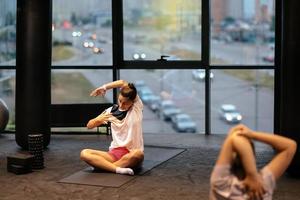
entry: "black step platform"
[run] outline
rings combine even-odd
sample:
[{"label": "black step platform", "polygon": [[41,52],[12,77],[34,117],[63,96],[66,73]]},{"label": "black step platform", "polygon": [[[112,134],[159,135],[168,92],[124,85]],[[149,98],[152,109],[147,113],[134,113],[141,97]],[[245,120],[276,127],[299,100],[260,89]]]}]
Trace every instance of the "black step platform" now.
[{"label": "black step platform", "polygon": [[17,153],[19,154],[11,155],[7,156],[7,171],[16,174],[25,174],[31,172],[32,172],[32,165],[34,160],[34,156],[32,155],[27,154],[23,154]]}]

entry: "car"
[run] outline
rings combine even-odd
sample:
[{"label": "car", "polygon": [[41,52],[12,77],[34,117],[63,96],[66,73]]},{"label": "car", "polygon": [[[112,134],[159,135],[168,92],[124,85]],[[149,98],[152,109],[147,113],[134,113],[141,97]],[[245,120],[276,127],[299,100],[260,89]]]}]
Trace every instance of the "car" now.
[{"label": "car", "polygon": [[159,111],[158,113],[159,117],[165,120],[165,121],[169,121],[173,115],[181,113],[181,110],[175,106],[176,105],[172,102],[174,101],[168,100],[164,100],[160,102],[158,110]]},{"label": "car", "polygon": [[142,60],[146,59],[146,54],[144,53],[134,53],[132,56],[133,59],[136,60]]},{"label": "car", "polygon": [[172,115],[171,123],[172,121],[172,126],[176,131],[181,132],[186,132],[195,133],[197,129],[196,126],[196,124],[189,115],[184,113],[179,113],[181,114],[177,114],[173,116]]},{"label": "car", "polygon": [[[204,69],[196,69],[198,70],[194,70],[192,71],[192,75],[194,80],[205,81],[205,75],[206,73]],[[210,79],[212,80],[214,77],[214,75],[211,71],[210,73]]]},{"label": "car", "polygon": [[222,104],[220,110],[220,118],[228,123],[232,124],[235,123],[240,123],[242,119],[242,115],[240,113],[237,109],[235,105],[229,104]]},{"label": "car", "polygon": [[148,105],[150,109],[154,112],[157,112],[159,107],[160,101],[161,103],[161,98],[159,96],[155,96],[149,101]]},{"label": "car", "polygon": [[154,94],[153,94],[149,96],[148,97],[148,98],[146,102],[146,103],[150,108],[150,104],[153,102],[161,100],[160,99],[160,97]]},{"label": "car", "polygon": [[141,97],[143,94],[152,93],[152,91],[146,84],[143,80],[139,80],[134,83],[134,84],[136,88],[138,95]]},{"label": "car", "polygon": [[92,51],[93,49],[93,53],[97,54],[101,54],[105,52],[104,51],[102,48],[97,47],[93,47]]},{"label": "car", "polygon": [[160,99],[159,96],[156,95],[151,92],[153,91],[145,90],[142,92],[141,91],[141,96],[140,96],[142,101],[143,101],[144,104],[150,106],[150,104],[151,102],[156,100],[159,99]]},{"label": "car", "polygon": [[147,104],[154,95],[150,88],[149,89],[146,85],[146,87],[143,87],[138,93],[138,94],[143,102],[143,103]]},{"label": "car", "polygon": [[262,57],[263,61],[270,63],[274,63],[274,54],[272,53],[267,55],[266,55]]},{"label": "car", "polygon": [[134,84],[136,88],[146,86],[145,81],[143,80],[138,80],[134,82]]},{"label": "car", "polygon": [[73,37],[80,37],[82,35],[81,31],[73,31],[72,34]]},{"label": "car", "polygon": [[136,88],[138,93],[145,87],[147,87],[144,81],[145,80],[137,80],[137,82],[136,80],[134,84]]},{"label": "car", "polygon": [[87,41],[84,41],[82,45],[84,46],[82,47],[89,48],[93,48],[95,46],[94,42],[86,40]]}]

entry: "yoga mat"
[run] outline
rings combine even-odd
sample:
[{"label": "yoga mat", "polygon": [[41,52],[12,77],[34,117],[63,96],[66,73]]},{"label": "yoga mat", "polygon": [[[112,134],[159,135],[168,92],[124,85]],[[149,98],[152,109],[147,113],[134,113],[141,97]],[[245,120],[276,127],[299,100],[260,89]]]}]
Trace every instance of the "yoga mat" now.
[{"label": "yoga mat", "polygon": [[145,153],[145,158],[143,164],[141,168],[135,170],[135,175],[133,176],[116,174],[103,171],[99,170],[94,170],[93,167],[88,167],[58,181],[60,183],[78,184],[85,185],[89,185],[105,187],[119,187],[123,185],[133,179],[144,174],[159,165],[177,155],[186,150],[179,148],[157,147],[151,146],[146,146],[144,151]]}]

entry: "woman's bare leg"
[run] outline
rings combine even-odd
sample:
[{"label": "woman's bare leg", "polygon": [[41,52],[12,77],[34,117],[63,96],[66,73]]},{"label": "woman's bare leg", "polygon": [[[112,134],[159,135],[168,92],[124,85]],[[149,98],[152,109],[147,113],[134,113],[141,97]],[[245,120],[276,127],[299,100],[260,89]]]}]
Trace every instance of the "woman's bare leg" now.
[{"label": "woman's bare leg", "polygon": [[106,153],[108,152],[94,150],[90,149],[84,149],[83,151],[82,149],[80,156],[81,160],[85,161],[86,162],[90,165],[94,167],[95,167],[108,171],[121,174],[127,174],[132,175],[134,174],[132,169],[128,168],[123,168],[116,165],[112,162],[114,161],[110,154]]},{"label": "woman's bare leg", "polygon": [[85,161],[86,162],[90,165],[94,167],[95,167],[112,172],[114,172],[116,171],[116,167],[113,163],[113,159],[107,152],[94,150],[90,149],[85,149],[81,151],[80,156],[81,160]]},{"label": "woman's bare leg", "polygon": [[113,158],[112,157],[108,152],[104,151],[89,149],[86,149],[82,150],[82,152],[95,155],[103,157],[103,158],[112,163],[113,162],[114,162]]},{"label": "woman's bare leg", "polygon": [[129,153],[125,155],[119,160],[115,162],[114,163],[115,166],[122,167],[126,167],[133,168],[138,166],[143,162],[144,158],[144,153],[142,151],[138,150],[131,150],[130,153]]}]

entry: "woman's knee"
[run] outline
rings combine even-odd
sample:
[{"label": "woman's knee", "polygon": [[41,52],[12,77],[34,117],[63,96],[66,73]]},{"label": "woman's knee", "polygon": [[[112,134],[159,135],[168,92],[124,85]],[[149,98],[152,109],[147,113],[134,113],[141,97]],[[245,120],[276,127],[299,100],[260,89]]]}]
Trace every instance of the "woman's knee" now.
[{"label": "woman's knee", "polygon": [[85,161],[86,160],[87,160],[89,153],[90,152],[89,149],[83,149],[80,153],[80,159]]},{"label": "woman's knee", "polygon": [[142,161],[144,159],[144,155],[143,151],[136,149],[138,150],[133,150],[132,157],[137,160],[140,161]]}]

